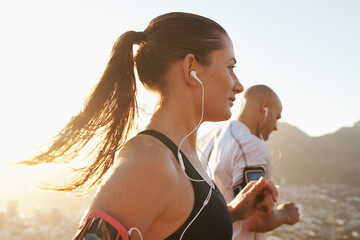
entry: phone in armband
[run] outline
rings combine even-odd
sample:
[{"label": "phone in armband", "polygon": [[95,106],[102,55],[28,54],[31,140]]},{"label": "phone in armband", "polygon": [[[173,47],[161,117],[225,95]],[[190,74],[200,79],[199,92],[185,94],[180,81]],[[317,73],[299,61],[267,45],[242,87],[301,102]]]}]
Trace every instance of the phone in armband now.
[{"label": "phone in armband", "polygon": [[82,225],[79,228],[79,230],[73,240],[129,240],[129,236],[128,233],[123,225],[109,215],[102,211],[94,210],[89,215]]},{"label": "phone in armband", "polygon": [[233,187],[233,191],[235,196],[246,186],[248,182],[252,181],[256,181],[262,177],[266,176],[265,175],[265,172],[263,168],[261,167],[246,167],[243,171],[243,181],[239,184]]}]

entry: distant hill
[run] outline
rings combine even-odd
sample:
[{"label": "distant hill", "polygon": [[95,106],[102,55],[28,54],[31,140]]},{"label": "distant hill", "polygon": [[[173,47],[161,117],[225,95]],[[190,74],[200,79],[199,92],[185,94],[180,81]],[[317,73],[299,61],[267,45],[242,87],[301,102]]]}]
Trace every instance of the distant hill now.
[{"label": "distant hill", "polygon": [[341,128],[334,133],[318,137],[311,137],[306,134],[297,128],[286,123],[279,123],[279,130],[271,134],[268,144],[272,156],[274,168],[274,179],[277,183],[282,179],[286,180],[286,183],[297,184],[307,184],[315,182],[342,183],[360,186],[360,120],[352,127]]}]

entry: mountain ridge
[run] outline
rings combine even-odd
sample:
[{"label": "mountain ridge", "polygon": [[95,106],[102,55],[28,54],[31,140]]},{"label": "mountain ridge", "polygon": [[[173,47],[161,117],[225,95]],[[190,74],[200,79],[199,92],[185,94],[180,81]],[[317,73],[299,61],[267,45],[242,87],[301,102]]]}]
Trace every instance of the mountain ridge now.
[{"label": "mountain ridge", "polygon": [[316,137],[311,137],[296,127],[286,123],[279,123],[277,132],[272,133],[267,144],[272,155],[274,170],[274,181],[283,181],[293,184],[309,184],[315,182],[339,183],[343,184],[360,185],[360,121],[355,123],[352,127],[344,127],[332,133]]}]

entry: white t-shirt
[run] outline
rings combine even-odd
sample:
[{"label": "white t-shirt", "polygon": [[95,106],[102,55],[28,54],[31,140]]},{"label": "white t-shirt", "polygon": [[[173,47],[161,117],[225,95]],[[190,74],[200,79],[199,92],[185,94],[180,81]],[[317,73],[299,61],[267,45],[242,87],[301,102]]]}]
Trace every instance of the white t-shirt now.
[{"label": "white t-shirt", "polygon": [[[199,158],[209,174],[215,182],[222,193],[227,203],[234,199],[233,185],[243,177],[243,171],[245,167],[262,167],[265,172],[265,179],[271,179],[272,175],[272,170],[271,157],[268,149],[264,141],[253,135],[251,133],[248,127],[240,121],[231,121],[221,127],[215,129],[203,137],[199,139],[197,145],[199,149]],[[260,233],[248,232],[242,225],[241,221],[233,223],[233,240],[244,239],[265,239],[267,235]],[[246,164],[243,155],[242,150],[245,152]]]}]

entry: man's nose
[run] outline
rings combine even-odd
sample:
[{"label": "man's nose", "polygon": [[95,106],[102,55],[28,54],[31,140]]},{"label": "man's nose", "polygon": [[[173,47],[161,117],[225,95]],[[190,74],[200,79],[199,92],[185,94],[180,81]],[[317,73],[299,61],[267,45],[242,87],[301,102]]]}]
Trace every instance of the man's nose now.
[{"label": "man's nose", "polygon": [[277,131],[278,129],[278,125],[277,127],[278,123],[276,122],[274,127],[274,131]]}]

